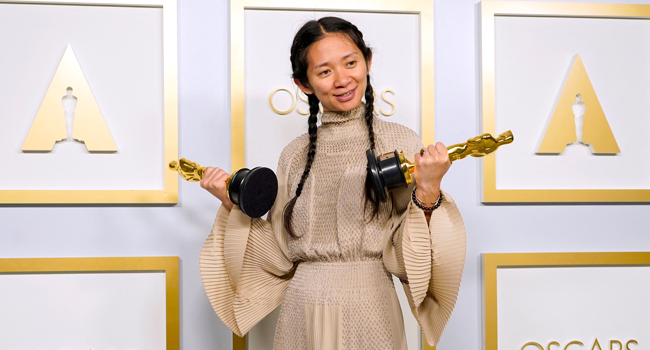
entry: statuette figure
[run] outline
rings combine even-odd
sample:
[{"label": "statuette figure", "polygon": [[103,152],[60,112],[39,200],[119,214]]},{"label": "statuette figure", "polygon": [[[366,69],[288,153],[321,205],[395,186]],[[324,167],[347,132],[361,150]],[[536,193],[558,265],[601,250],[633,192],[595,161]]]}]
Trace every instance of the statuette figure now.
[{"label": "statuette figure", "polygon": [[502,145],[513,143],[514,138],[512,132],[509,130],[500,134],[495,139],[491,134],[487,133],[468,139],[466,143],[455,144],[447,147],[450,160],[451,161],[462,159],[470,155],[474,157],[482,157],[493,152]]},{"label": "statuette figure", "polygon": [[73,90],[71,86],[66,89],[66,95],[62,97],[62,104],[65,111],[65,117],[67,137],[64,141],[73,141],[73,131],[74,111],[77,105],[77,97],[73,96]]},{"label": "statuette figure", "polygon": [[584,115],[586,110],[586,103],[582,102],[582,98],[581,94],[576,94],[576,101],[572,105],[572,110],[575,118],[576,136],[576,143],[584,144],[582,141],[582,135],[584,119]]}]

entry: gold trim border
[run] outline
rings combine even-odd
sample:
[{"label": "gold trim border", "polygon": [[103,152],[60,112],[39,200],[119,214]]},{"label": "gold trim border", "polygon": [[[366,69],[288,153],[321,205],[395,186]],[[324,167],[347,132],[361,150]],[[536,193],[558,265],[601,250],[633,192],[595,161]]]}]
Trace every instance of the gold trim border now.
[{"label": "gold trim border", "polygon": [[166,283],[166,350],[180,350],[180,319],[179,296],[179,257],[109,257],[107,258],[16,258],[0,259],[0,274],[62,273],[94,272],[98,273],[115,272],[164,272]]},{"label": "gold trim border", "polygon": [[[483,132],[495,134],[496,108],[495,80],[496,76],[495,65],[495,16],[541,17],[594,18],[639,19],[650,19],[650,5],[614,4],[580,3],[564,3],[521,1],[482,1],[480,5],[481,9],[480,21],[481,37],[481,66],[482,110]],[[536,190],[530,189],[502,190],[496,189],[496,157],[484,157],[483,162],[483,195],[482,202],[489,203],[537,202],[548,203],[589,202],[650,202],[650,190],[640,189],[625,190],[621,189],[586,189],[576,190],[544,189]]]},{"label": "gold trim border", "polygon": [[[434,43],[434,0],[412,0],[408,1],[392,0],[331,0],[327,1],[319,0],[231,0],[230,17],[230,40],[231,125],[231,171],[245,167],[245,85],[245,61],[244,44],[245,34],[244,11],[251,9],[358,12],[401,13],[419,14],[420,20],[420,69],[421,75],[420,82],[421,120],[422,140],[425,145],[434,143],[435,132],[434,127]],[[240,338],[233,334],[233,350],[246,350],[246,337]],[[436,350],[424,342],[423,350]]]},{"label": "gold trim border", "polygon": [[173,204],[178,203],[178,177],[175,172],[167,171],[166,164],[170,161],[178,158],[178,85],[177,20],[178,16],[177,5],[177,0],[119,0],[115,2],[108,2],[100,0],[70,0],[58,1],[36,0],[24,0],[16,1],[0,0],[0,6],[7,4],[67,5],[121,7],[141,7],[162,8],[163,91],[164,123],[164,156],[160,166],[160,171],[164,173],[164,189],[160,190],[0,190],[0,204],[143,204],[147,203],[156,204]]},{"label": "gold trim border", "polygon": [[609,266],[650,266],[650,252],[585,252],[581,253],[483,253],[484,308],[484,322],[485,350],[498,350],[497,288],[497,269],[504,268],[549,267],[586,267]]},{"label": "gold trim border", "polygon": [[245,167],[245,91],[244,80],[245,76],[244,29],[244,11],[253,9],[357,12],[401,13],[420,14],[420,66],[421,76],[420,80],[421,92],[420,96],[422,117],[421,122],[422,137],[425,144],[434,144],[434,49],[433,0],[412,0],[408,1],[392,0],[331,0],[327,1],[319,0],[232,0],[230,17],[231,25],[231,35],[230,39],[231,51],[230,59],[231,71],[231,148],[232,152],[231,169],[233,170]]}]

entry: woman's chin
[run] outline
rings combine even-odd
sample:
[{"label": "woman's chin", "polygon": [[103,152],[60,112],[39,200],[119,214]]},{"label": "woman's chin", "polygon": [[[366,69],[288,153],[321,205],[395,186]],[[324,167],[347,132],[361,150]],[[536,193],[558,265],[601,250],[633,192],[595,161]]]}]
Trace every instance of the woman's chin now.
[{"label": "woman's chin", "polygon": [[346,101],[344,102],[336,101],[336,103],[330,106],[325,107],[325,111],[332,111],[345,112],[350,111],[359,106],[362,102],[361,100],[354,99],[352,100]]}]

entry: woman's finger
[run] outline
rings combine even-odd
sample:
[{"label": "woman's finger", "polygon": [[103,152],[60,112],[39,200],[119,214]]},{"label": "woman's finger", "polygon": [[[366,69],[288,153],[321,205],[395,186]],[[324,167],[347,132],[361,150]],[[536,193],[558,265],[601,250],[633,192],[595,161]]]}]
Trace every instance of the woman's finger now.
[{"label": "woman's finger", "polygon": [[208,189],[209,188],[218,188],[220,179],[225,177],[227,179],[228,174],[220,168],[214,167],[206,167],[206,170],[204,171],[204,175],[201,181],[201,187]]},{"label": "woman's finger", "polygon": [[419,163],[421,158],[422,158],[421,152],[419,152],[414,155],[414,163]]},{"label": "woman's finger", "polygon": [[204,173],[200,183],[203,188],[205,188],[209,184],[219,168],[207,167],[205,168]]},{"label": "woman's finger", "polygon": [[430,145],[427,146],[428,152],[431,156],[435,157],[435,156],[438,152],[438,151],[435,147],[435,146],[430,144]]},{"label": "woman's finger", "polygon": [[441,142],[437,142],[435,145],[435,149],[440,153],[447,153],[447,149],[445,145]]},{"label": "woman's finger", "polygon": [[224,171],[222,170],[220,170],[215,176],[214,180],[215,184],[220,186],[223,184],[224,187],[226,183],[228,178],[230,175]]},{"label": "woman's finger", "polygon": [[441,142],[437,142],[439,143],[436,143],[435,147],[438,152],[439,156],[438,160],[444,163],[450,162],[449,161],[449,156],[447,152],[447,147]]},{"label": "woman's finger", "polygon": [[200,181],[200,186],[205,189],[207,185],[208,184],[213,172],[213,168],[211,167],[206,167],[206,168]]}]

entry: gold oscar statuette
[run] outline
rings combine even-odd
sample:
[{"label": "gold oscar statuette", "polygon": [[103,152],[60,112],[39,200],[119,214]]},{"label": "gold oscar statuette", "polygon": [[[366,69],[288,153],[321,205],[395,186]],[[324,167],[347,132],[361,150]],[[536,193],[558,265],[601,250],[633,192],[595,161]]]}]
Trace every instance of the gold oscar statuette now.
[{"label": "gold oscar statuette", "polygon": [[447,147],[448,152],[451,162],[470,156],[477,157],[482,157],[493,152],[502,145],[513,143],[514,139],[512,132],[509,130],[500,134],[495,139],[491,134],[487,133],[468,139],[467,142],[452,145]]},{"label": "gold oscar statuette", "polygon": [[[228,196],[233,203],[239,206],[242,212],[253,218],[260,217],[269,211],[276,199],[278,187],[277,177],[273,171],[267,168],[261,167],[257,167],[250,170],[246,168],[241,169],[231,174],[226,181],[226,191]],[[174,160],[168,164],[169,169],[173,171],[177,171],[182,178],[190,182],[197,182],[202,179],[206,168],[194,162],[181,157],[178,161]]]},{"label": "gold oscar statuette", "polygon": [[174,160],[170,162],[168,166],[170,170],[177,171],[182,178],[190,182],[197,182],[202,179],[205,168],[194,162],[188,160],[184,158],[180,158],[178,161]]},{"label": "gold oscar statuette", "polygon": [[[374,192],[381,201],[387,201],[387,192],[401,187],[405,187],[413,183],[413,179],[411,175],[415,169],[415,164],[407,159],[402,151],[395,151],[376,156],[373,150],[368,150],[366,154],[368,159],[368,168],[372,181],[372,187]],[[467,142],[452,145],[447,147],[448,154],[451,162],[470,156],[475,157],[482,157],[496,151],[496,149],[503,145],[512,143],[514,139],[512,132],[509,130],[500,134],[495,138],[491,134],[487,133],[468,139]]]}]

